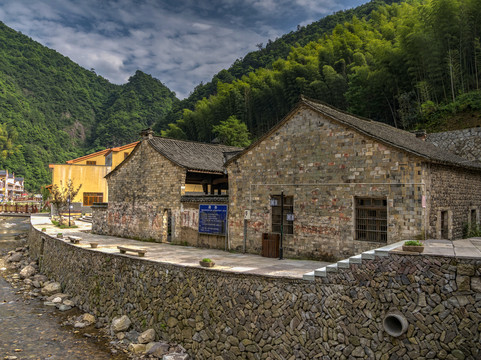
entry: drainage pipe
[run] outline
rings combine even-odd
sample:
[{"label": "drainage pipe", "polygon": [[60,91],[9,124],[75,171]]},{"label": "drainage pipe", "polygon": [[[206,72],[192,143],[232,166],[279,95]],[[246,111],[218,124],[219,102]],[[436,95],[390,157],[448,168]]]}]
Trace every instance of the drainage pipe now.
[{"label": "drainage pipe", "polygon": [[385,316],[383,320],[383,326],[385,331],[390,335],[394,337],[399,337],[407,331],[408,326],[408,322],[406,318],[403,314],[396,310],[393,310],[388,312]]}]

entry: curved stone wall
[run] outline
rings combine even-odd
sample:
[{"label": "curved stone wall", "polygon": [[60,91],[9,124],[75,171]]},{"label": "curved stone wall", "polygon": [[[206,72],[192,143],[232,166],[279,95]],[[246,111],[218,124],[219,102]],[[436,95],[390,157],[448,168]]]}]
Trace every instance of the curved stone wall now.
[{"label": "curved stone wall", "polygon": [[[152,327],[165,339],[182,343],[195,359],[336,359],[359,358],[380,359],[457,358],[476,359],[481,357],[480,333],[478,328],[481,324],[481,260],[443,257],[390,255],[354,265],[313,282],[265,277],[159,263],[116,254],[107,254],[76,246],[48,236],[32,227],[29,238],[30,252],[40,260],[41,271],[61,283],[63,291],[71,294],[82,309],[109,320],[118,315],[127,314],[139,331]],[[394,339],[383,330],[382,320],[386,313],[394,308],[405,316],[409,324],[406,333]]]}]

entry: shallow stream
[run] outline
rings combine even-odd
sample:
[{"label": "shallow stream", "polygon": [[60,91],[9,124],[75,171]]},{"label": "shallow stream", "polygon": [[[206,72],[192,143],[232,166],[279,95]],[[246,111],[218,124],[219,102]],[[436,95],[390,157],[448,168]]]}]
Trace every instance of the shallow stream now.
[{"label": "shallow stream", "polygon": [[[0,360],[9,357],[13,359],[71,359],[128,359],[124,353],[113,355],[108,346],[108,339],[104,338],[100,332],[92,326],[86,329],[78,330],[61,325],[68,317],[81,314],[76,308],[62,313],[55,308],[44,306],[40,299],[24,300],[20,291],[12,287],[5,279],[8,273],[5,269],[5,264],[0,259]],[[22,240],[15,240],[15,235],[27,232],[29,228],[29,219],[17,217],[0,217],[0,258],[9,251],[23,245]]]}]

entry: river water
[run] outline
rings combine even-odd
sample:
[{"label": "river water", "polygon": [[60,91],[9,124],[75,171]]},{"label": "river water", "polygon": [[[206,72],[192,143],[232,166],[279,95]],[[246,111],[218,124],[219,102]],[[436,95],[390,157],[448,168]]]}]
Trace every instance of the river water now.
[{"label": "river water", "polygon": [[[29,359],[66,359],[70,360],[77,359],[127,359],[126,354],[119,354],[113,355],[107,345],[108,340],[101,335],[99,331],[93,328],[89,328],[74,332],[73,328],[60,325],[70,316],[81,314],[76,308],[63,313],[54,308],[45,306],[40,300],[24,300],[19,290],[12,287],[4,278],[8,272],[4,270],[0,270],[0,359],[8,358]],[[0,258],[11,250],[23,245],[20,240],[15,240],[15,235],[29,231],[29,219],[16,217],[0,217]],[[0,260],[0,269],[4,268],[3,260]]]}]

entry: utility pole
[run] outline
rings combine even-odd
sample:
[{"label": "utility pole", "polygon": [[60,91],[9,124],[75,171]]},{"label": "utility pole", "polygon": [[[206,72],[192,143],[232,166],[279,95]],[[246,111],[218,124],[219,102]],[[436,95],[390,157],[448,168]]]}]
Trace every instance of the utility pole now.
[{"label": "utility pole", "polygon": [[69,225],[68,225],[70,228],[71,224],[70,220],[71,214],[71,209],[70,205],[71,201],[70,194],[68,197],[68,201],[69,217]]},{"label": "utility pole", "polygon": [[284,259],[283,258],[283,238],[284,228],[283,230],[284,224],[284,219],[283,221],[284,213],[284,194],[282,190],[281,195],[281,221],[280,228],[281,226],[280,240],[279,259],[280,260]]}]

